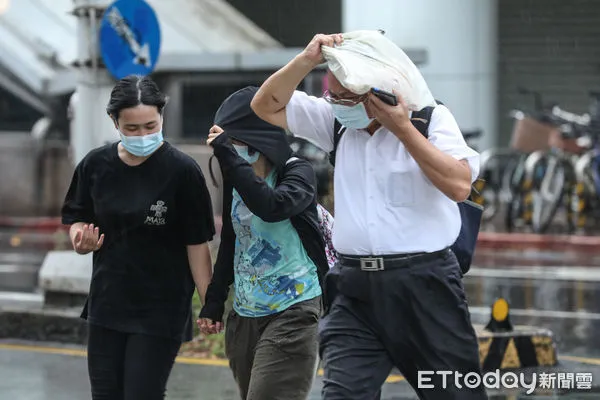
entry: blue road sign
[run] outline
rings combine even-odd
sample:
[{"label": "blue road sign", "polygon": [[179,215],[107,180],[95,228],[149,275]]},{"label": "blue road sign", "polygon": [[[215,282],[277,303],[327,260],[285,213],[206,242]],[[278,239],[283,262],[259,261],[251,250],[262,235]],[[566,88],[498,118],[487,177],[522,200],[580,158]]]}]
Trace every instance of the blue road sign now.
[{"label": "blue road sign", "polygon": [[103,60],[109,71],[117,80],[131,74],[148,75],[153,71],[159,56],[161,39],[159,23],[154,10],[144,0],[117,0],[108,7],[103,16],[99,32],[100,48]]}]

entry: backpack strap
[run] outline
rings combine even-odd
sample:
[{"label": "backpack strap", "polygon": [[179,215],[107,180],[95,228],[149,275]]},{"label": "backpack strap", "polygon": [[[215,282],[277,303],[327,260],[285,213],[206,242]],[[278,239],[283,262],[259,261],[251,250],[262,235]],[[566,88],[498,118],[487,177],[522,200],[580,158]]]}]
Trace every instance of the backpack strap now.
[{"label": "backpack strap", "polygon": [[337,118],[334,118],[333,144],[333,150],[329,154],[329,159],[332,166],[335,166],[335,160],[337,148],[342,136],[346,130],[346,127],[339,122]]},{"label": "backpack strap", "polygon": [[[412,113],[411,120],[412,123],[422,135],[428,138],[428,130],[431,119],[432,114],[435,107],[433,106],[428,106],[418,111],[415,111]],[[444,104],[436,99],[436,102],[439,106]]]},{"label": "backpack strap", "polygon": [[[432,114],[435,107],[428,106],[416,112],[412,112],[411,121],[416,128],[428,139],[428,129],[431,119]],[[472,190],[467,200],[469,201],[473,201],[473,195],[474,191],[478,196],[479,193],[474,185],[472,185]],[[437,100],[435,101],[438,105],[443,103]],[[479,178],[478,178],[475,182],[479,181]]]}]

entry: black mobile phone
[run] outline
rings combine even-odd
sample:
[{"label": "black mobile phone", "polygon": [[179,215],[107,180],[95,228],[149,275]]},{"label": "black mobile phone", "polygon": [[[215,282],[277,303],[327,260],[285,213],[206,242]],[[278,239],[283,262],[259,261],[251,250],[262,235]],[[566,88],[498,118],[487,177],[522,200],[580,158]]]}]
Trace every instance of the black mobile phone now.
[{"label": "black mobile phone", "polygon": [[371,88],[371,92],[381,100],[387,104],[394,106],[396,106],[398,103],[396,96],[393,94],[383,90],[375,88]]}]

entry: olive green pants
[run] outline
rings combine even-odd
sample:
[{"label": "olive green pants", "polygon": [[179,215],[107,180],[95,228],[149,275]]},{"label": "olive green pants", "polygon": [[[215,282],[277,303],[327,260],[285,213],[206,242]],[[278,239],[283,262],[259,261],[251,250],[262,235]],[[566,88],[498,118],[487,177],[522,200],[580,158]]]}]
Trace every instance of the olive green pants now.
[{"label": "olive green pants", "polygon": [[279,313],[263,317],[252,318],[240,316],[233,309],[227,317],[225,330],[225,349],[233,375],[238,385],[242,400],[304,400],[308,397],[315,375],[316,365],[318,361],[318,322],[321,312],[321,297],[298,303]]}]

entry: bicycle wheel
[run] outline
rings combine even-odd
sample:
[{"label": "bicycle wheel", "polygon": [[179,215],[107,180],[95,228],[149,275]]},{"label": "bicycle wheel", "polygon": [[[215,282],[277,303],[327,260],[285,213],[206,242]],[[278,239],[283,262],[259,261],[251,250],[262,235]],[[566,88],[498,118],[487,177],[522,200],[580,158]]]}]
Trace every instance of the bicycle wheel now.
[{"label": "bicycle wheel", "polygon": [[576,173],[576,178],[571,191],[571,224],[575,231],[582,233],[589,227],[594,226],[598,218],[599,211],[598,202],[598,185],[600,182],[598,172],[598,162],[595,157],[591,157],[587,155],[579,159],[576,168],[580,168]]},{"label": "bicycle wheel", "polygon": [[499,190],[491,185],[485,185],[482,190],[480,194],[483,199],[483,205],[484,207],[482,215],[482,221],[488,222],[492,221],[496,215],[500,207],[500,203]]},{"label": "bicycle wheel", "polygon": [[[581,180],[576,182],[571,190],[570,203],[570,209],[571,213],[570,218],[570,224],[573,228],[573,231],[582,232],[585,230],[587,219],[587,211],[589,208],[588,202],[589,194],[588,195],[589,190],[586,186],[586,176]],[[589,175],[588,170],[583,174]]]},{"label": "bicycle wheel", "polygon": [[496,214],[499,205],[498,188],[493,179],[492,171],[487,170],[482,173],[483,179],[478,179],[473,183],[471,193],[471,200],[477,204],[483,206],[482,221],[484,222],[488,222],[492,220]]},{"label": "bicycle wheel", "polygon": [[567,182],[567,172],[564,164],[556,155],[548,155],[546,159],[547,166],[546,171],[538,189],[533,191],[532,229],[537,233],[545,233],[551,224],[562,201]]},{"label": "bicycle wheel", "polygon": [[521,193],[514,193],[511,200],[507,205],[505,216],[505,228],[507,232],[513,232],[517,228],[522,226],[524,221],[522,217],[524,209],[523,196]]},{"label": "bicycle wheel", "polygon": [[504,171],[502,178],[502,195],[506,194],[505,199],[507,204],[504,221],[505,228],[508,232],[512,232],[518,226],[522,225],[524,208],[523,207],[523,175],[525,156],[520,156],[519,158],[510,160]]}]

